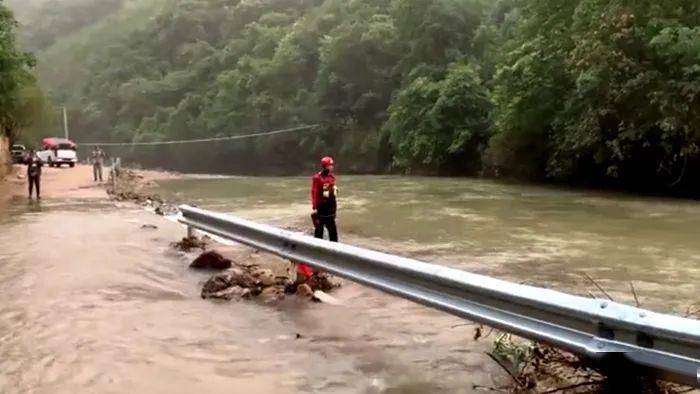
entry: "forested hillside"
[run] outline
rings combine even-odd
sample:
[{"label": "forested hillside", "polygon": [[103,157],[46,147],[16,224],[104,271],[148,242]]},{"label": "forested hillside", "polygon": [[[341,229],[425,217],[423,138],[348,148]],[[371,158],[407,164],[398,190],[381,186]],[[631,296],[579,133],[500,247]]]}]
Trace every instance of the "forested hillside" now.
[{"label": "forested hillside", "polygon": [[[309,167],[322,152],[336,155],[344,172],[400,172],[502,176],[661,191],[697,191],[700,178],[698,143],[700,139],[700,9],[696,0],[643,1],[557,0],[140,0],[85,2],[77,1],[53,6],[50,13],[27,13],[27,20],[48,20],[52,23],[25,24],[24,36],[38,52],[42,82],[57,105],[68,104],[76,140],[154,141],[240,134],[310,123],[322,125],[315,132],[181,148],[138,148],[118,152],[146,163],[193,171],[253,172],[296,172]],[[91,18],[77,18],[68,8],[79,7]]]},{"label": "forested hillside", "polygon": [[63,37],[73,32],[79,31],[83,28],[91,25],[96,21],[115,12],[121,7],[123,0],[7,0],[9,7],[13,9],[24,27],[21,31],[21,40],[26,49],[34,51],[42,50],[50,46]]},{"label": "forested hillside", "polygon": [[0,138],[7,138],[12,142],[18,137],[20,133],[25,132],[30,128],[43,123],[48,105],[41,90],[37,87],[33,72],[35,61],[33,57],[21,50],[16,37],[17,23],[12,12],[0,0]]}]

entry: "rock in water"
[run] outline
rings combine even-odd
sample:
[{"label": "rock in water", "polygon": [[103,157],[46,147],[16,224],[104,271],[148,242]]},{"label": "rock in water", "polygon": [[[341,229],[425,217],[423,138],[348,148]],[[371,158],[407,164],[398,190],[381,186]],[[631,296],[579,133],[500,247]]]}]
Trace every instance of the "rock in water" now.
[{"label": "rock in water", "polygon": [[200,249],[205,250],[207,246],[208,241],[207,237],[198,238],[195,236],[190,237],[185,237],[180,241],[172,244],[172,247],[185,252],[189,252],[192,249]]},{"label": "rock in water", "polygon": [[272,270],[259,268],[252,271],[251,275],[259,281],[261,285],[265,287],[272,286],[278,284],[277,279],[274,274]]},{"label": "rock in water", "polygon": [[203,286],[202,291],[202,298],[207,298],[208,295],[213,294],[226,289],[233,286],[227,276],[223,274],[219,274],[214,276],[207,280]]},{"label": "rock in water", "polygon": [[231,286],[227,288],[213,293],[208,293],[202,292],[202,298],[207,299],[207,298],[214,299],[221,299],[229,301],[235,299],[239,299],[250,298],[251,294],[250,289],[246,289],[239,286]]},{"label": "rock in water", "polygon": [[285,292],[283,286],[271,286],[264,289],[260,295],[264,303],[268,303],[280,301],[285,298]]},{"label": "rock in water", "polygon": [[306,282],[314,291],[319,290],[326,292],[328,292],[340,287],[341,287],[342,283],[336,278],[328,274],[324,273],[316,273]]},{"label": "rock in water", "polygon": [[201,269],[212,269],[221,270],[230,268],[232,264],[231,260],[225,258],[219,253],[215,251],[208,251],[203,253],[198,257],[191,263],[190,268]]},{"label": "rock in water", "polygon": [[314,292],[311,287],[307,284],[302,284],[297,287],[296,292],[298,296],[310,299],[314,297]]},{"label": "rock in water", "polygon": [[227,270],[225,274],[231,283],[235,285],[250,289],[253,291],[254,295],[256,295],[260,293],[261,284],[259,280],[255,278],[247,272],[239,268],[232,268],[234,269]]},{"label": "rock in water", "polygon": [[258,295],[261,291],[261,286],[258,280],[240,268],[234,267],[211,277],[203,286],[202,294],[209,293],[216,293],[229,287],[236,286],[249,289],[253,295]]}]

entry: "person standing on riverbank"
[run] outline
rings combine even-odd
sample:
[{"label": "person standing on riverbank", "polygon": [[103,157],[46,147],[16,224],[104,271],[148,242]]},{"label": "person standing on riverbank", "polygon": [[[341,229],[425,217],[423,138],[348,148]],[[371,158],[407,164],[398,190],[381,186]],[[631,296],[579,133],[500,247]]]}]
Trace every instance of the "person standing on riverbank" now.
[{"label": "person standing on riverbank", "polygon": [[104,151],[99,147],[95,147],[92,152],[91,156],[91,160],[93,167],[93,173],[94,181],[97,182],[99,178],[99,182],[103,182],[103,170],[104,162],[106,155]]},{"label": "person standing on riverbank", "polygon": [[32,197],[34,187],[36,190],[36,195],[37,199],[41,199],[40,192],[41,175],[42,169],[43,164],[41,160],[36,154],[35,150],[31,149],[26,159],[27,169],[28,188],[29,194],[29,199],[33,198]]},{"label": "person standing on riverbank", "polygon": [[312,177],[311,194],[311,199],[313,212],[312,216],[315,229],[315,238],[323,238],[325,227],[328,231],[329,239],[332,242],[338,242],[338,235],[336,223],[337,199],[337,190],[336,179],[333,173],[334,167],[334,161],[332,157],[327,156],[321,159],[321,164],[322,170]]},{"label": "person standing on riverbank", "polygon": [[[313,175],[311,183],[311,194],[312,212],[311,216],[314,227],[314,236],[322,240],[324,233],[324,228],[328,230],[329,240],[332,242],[338,242],[338,234],[336,222],[337,202],[336,198],[338,189],[336,183],[336,179],[333,173],[334,167],[334,161],[332,157],[326,156],[321,159],[321,171]],[[314,273],[312,268],[304,264],[297,264],[297,272],[302,275],[307,279],[311,277]]]}]

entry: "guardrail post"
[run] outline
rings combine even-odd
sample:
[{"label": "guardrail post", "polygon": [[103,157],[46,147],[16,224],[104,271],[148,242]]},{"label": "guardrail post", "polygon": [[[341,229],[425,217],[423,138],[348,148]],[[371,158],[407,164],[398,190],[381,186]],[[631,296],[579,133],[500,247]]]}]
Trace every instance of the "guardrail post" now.
[{"label": "guardrail post", "polygon": [[196,237],[196,231],[193,226],[187,226],[187,236],[188,238],[192,238]]}]

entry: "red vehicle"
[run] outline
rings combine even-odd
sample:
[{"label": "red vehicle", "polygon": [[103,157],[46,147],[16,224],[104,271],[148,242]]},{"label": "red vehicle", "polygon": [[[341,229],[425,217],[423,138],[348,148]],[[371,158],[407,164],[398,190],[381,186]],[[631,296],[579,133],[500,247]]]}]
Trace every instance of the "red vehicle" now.
[{"label": "red vehicle", "polygon": [[64,164],[74,167],[77,162],[77,145],[73,142],[67,139],[61,138],[52,137],[42,139],[42,150],[37,153],[38,157],[46,164],[58,167]]}]

